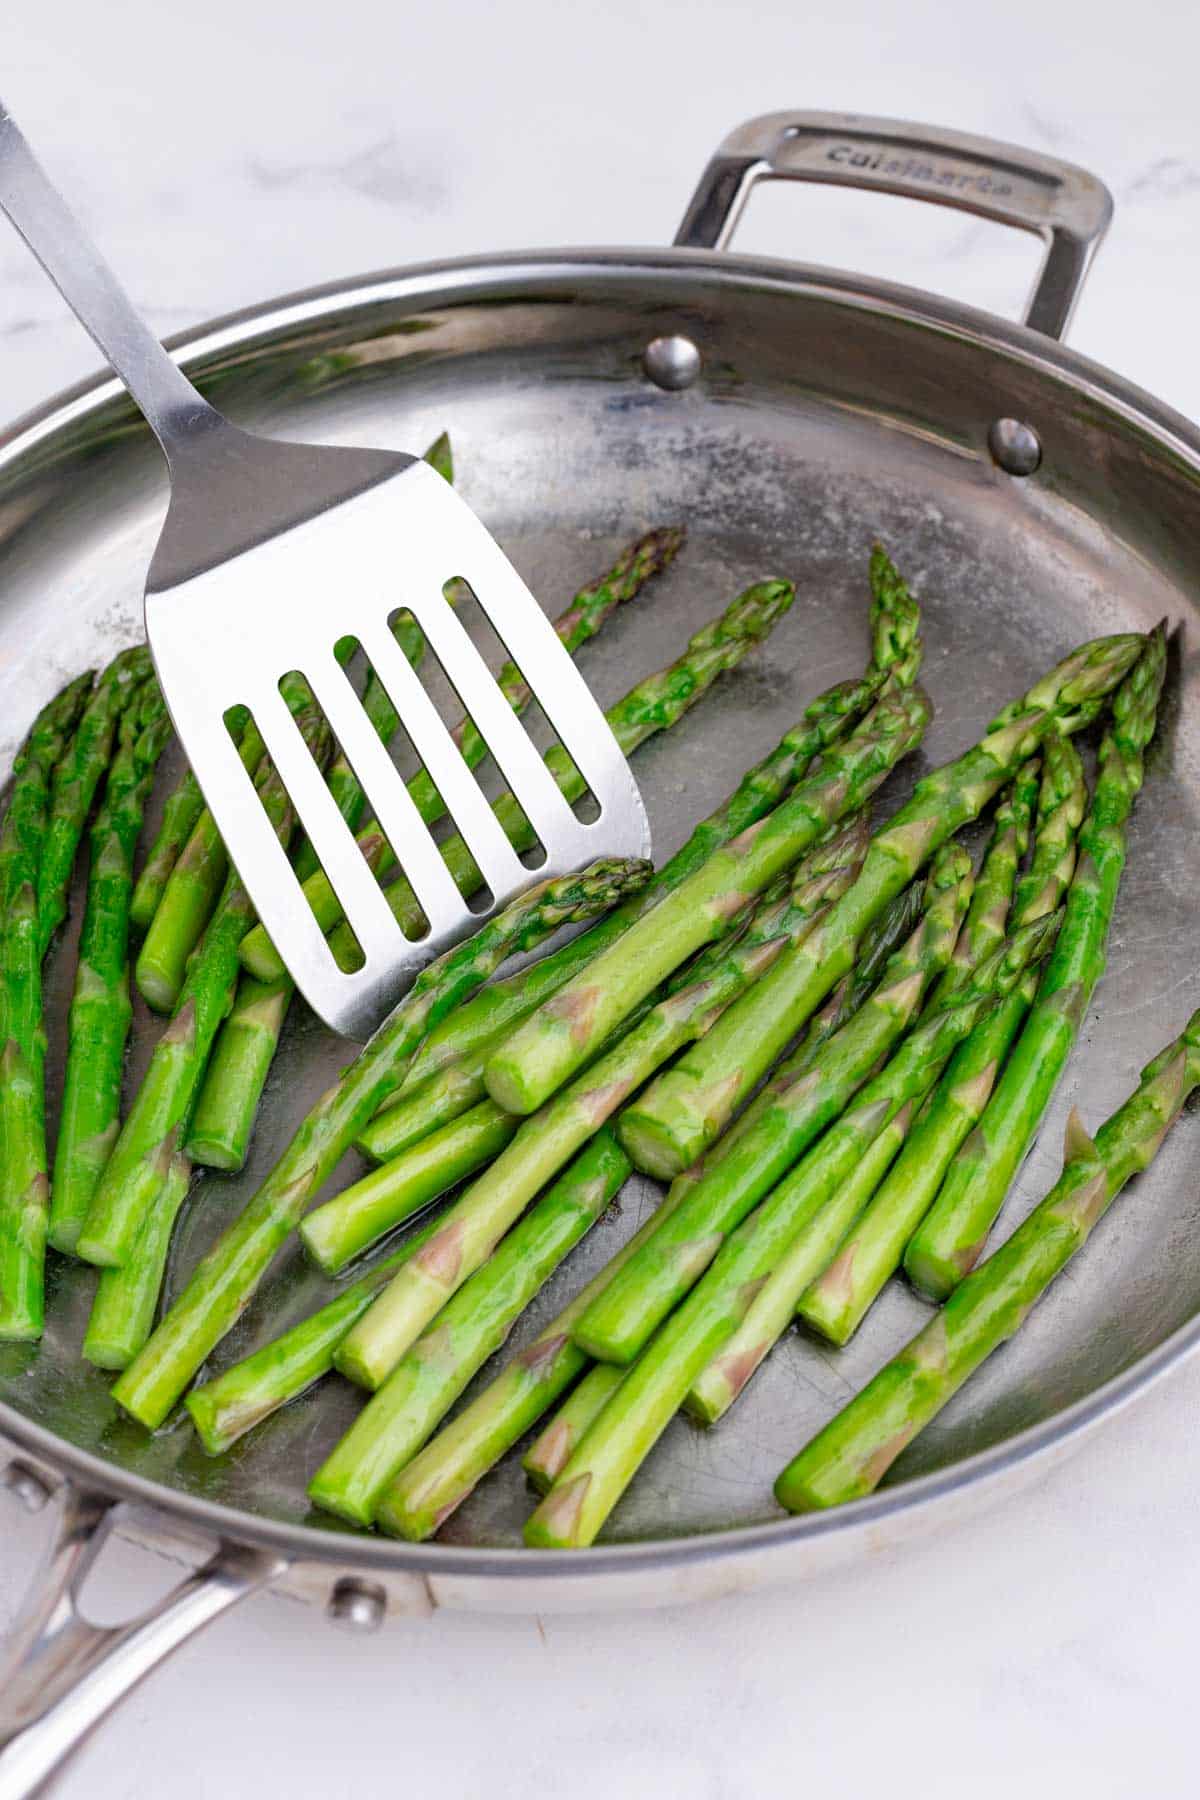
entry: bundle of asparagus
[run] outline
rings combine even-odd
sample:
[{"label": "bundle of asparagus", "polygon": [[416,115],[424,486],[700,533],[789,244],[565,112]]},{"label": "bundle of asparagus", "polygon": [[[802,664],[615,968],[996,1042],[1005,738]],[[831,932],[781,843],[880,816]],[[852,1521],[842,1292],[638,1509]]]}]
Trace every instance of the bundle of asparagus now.
[{"label": "bundle of asparagus", "polygon": [[1010,1238],[958,1286],[928,1325],[798,1454],[779,1476],[775,1492],[781,1504],[795,1513],[830,1506],[871,1493],[914,1436],[930,1422],[992,1351],[1014,1334],[1031,1309],[1087,1238],[1132,1176],[1148,1167],[1191,1092],[1200,1084],[1200,1014],[1196,1012],[1181,1034],[1145,1067],[1138,1088],[1091,1139],[1074,1111],[1065,1138],[1063,1172],[1058,1182]]},{"label": "bundle of asparagus", "polygon": [[[917,605],[880,549],[871,558],[871,661],[862,678],[831,687],[662,869],[612,862],[534,888],[428,969],[382,1029],[308,1116],[266,1181],[152,1329],[171,1233],[199,1159],[240,1168],[292,991],[189,779],[178,785],[141,881],[132,884],[132,857],[167,722],[144,650],[124,652],[95,683],[82,677],[41,715],[22,754],[0,842],[0,1036],[7,1079],[0,1091],[0,1333],[39,1332],[47,1214],[39,973],[100,781],[56,1169],[50,1241],[102,1267],[83,1355],[121,1373],[112,1393],[129,1416],[154,1429],[255,1294],[292,1232],[331,1275],[472,1174],[462,1195],[302,1322],[187,1397],[204,1446],[219,1452],[334,1369],[374,1393],[309,1489],[322,1508],[418,1540],[433,1532],[500,1456],[565,1398],[524,1459],[542,1498],[526,1529],[531,1544],[590,1544],[656,1438],[681,1406],[711,1424],[735,1399],[793,1317],[843,1343],[900,1260],[929,1288],[949,1288],[969,1268],[1053,1091],[1098,976],[1165,664],[1162,632],[1087,643],[996,717],[974,749],[926,777],[884,828],[870,836],[866,802],[926,729]],[[1049,1281],[1135,1167],[1145,1165],[1200,1073],[1200,1014],[1093,1143],[1074,1125],[1063,1180],[1022,1229],[956,1291],[944,1314],[779,1479],[785,1506],[826,1505],[865,1491]],[[789,609],[789,583],[749,588],[665,670],[638,683],[608,714],[625,751],[676,720]],[[620,1188],[632,1164],[675,1179],[634,1237],[448,1426],[444,1416]],[[677,553],[681,531],[646,534],[556,621],[572,653]],[[129,1020],[129,923],[148,925],[137,979],[172,1017],[119,1131],[120,1066]],[[286,696],[347,821],[358,830],[366,799],[298,676]],[[291,810],[250,719],[231,721],[265,807],[286,842]],[[355,952],[324,874],[303,842],[293,861],[336,955]],[[1115,693],[1090,808],[1071,735],[1095,719]],[[305,1217],[309,1203],[353,1142],[380,1166]],[[604,913],[600,923],[507,980],[490,976],[565,924]],[[955,834],[1001,795],[979,880]],[[397,728],[388,696],[370,673],[364,702],[382,739]],[[449,837],[443,853],[465,894],[479,881],[468,847]],[[358,843],[381,874],[395,858],[370,823]],[[529,842],[524,817],[507,796],[496,807],[513,844]],[[554,749],[546,758],[564,794],[580,793],[578,772]],[[413,924],[415,902],[402,876],[386,891],[397,918]],[[411,788],[424,818],[444,811],[434,786],[418,774]],[[402,616],[396,632],[414,663],[424,653],[419,631]],[[470,764],[486,750],[467,719],[455,733]],[[518,670],[500,674],[515,711],[529,702]]]}]

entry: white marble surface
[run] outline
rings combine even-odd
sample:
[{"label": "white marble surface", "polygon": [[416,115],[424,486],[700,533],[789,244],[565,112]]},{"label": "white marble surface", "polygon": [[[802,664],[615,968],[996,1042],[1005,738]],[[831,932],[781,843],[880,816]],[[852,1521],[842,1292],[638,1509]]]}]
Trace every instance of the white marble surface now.
[{"label": "white marble surface", "polygon": [[[1194,298],[1200,287],[1200,136],[1194,104],[1200,16],[1185,0],[1013,0],[1003,9],[950,10],[942,0],[848,0],[819,9],[774,0],[459,4],[424,8],[389,0],[208,0],[204,7],[175,0],[7,0],[2,90],[162,332],[297,286],[366,268],[514,245],[668,240],[707,152],[735,121],[789,103],[891,113],[990,132],[1070,157],[1102,173],[1117,195],[1117,220],[1071,334],[1077,346],[1200,417]],[[791,1589],[660,1615],[543,1621],[442,1617],[362,1641],[331,1635],[317,1617],[270,1598],[247,1604],[155,1677],[80,1757],[61,1788],[70,1799],[372,1795],[396,1789],[466,1795],[740,1800],[801,1785],[824,1794],[1001,1795],[1195,1793],[1191,1714],[1200,1575],[1195,1549],[1200,1367],[1177,1374],[1039,1487],[947,1538]],[[754,205],[741,243],[895,275],[1009,311],[1018,304],[1035,252],[1027,241],[955,216],[777,188]],[[21,247],[0,232],[0,416],[12,418],[94,364],[90,348]],[[39,1528],[6,1509],[0,1539],[0,1616],[12,1610]]]}]

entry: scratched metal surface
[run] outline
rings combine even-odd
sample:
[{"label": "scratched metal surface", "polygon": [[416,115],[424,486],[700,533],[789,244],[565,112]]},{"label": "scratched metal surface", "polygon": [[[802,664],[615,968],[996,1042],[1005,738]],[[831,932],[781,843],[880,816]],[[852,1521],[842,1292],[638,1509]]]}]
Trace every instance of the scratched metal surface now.
[{"label": "scratched metal surface", "polygon": [[[1197,821],[1200,728],[1195,647],[1197,469],[1079,380],[1040,369],[1017,335],[987,343],[780,268],[612,254],[586,262],[503,267],[360,289],[214,335],[197,363],[210,396],[240,422],[301,437],[419,448],[441,427],[451,429],[462,488],[552,611],[640,528],[683,519],[691,538],[677,565],[587,647],[582,667],[604,702],[670,655],[745,582],[776,572],[796,580],[797,602],[766,648],[723,682],[692,719],[636,757],[660,856],[669,853],[824,685],[861,667],[866,647],[866,561],[872,539],[883,538],[923,599],[927,686],[938,710],[923,753],[883,791],[882,812],[904,799],[918,770],[963,749],[987,715],[1081,637],[1169,617],[1177,626],[1164,718],[1135,820],[1106,974],[1067,1076],[1001,1222],[1007,1233],[1054,1177],[1065,1113],[1076,1102],[1093,1125],[1129,1090],[1137,1069],[1200,1001],[1200,838]],[[7,763],[36,705],[68,675],[140,634],[140,586],[163,502],[159,455],[121,400],[76,407],[9,445],[0,465],[0,757]],[[946,1467],[1063,1411],[1161,1345],[1200,1305],[1195,1122],[1186,1122],[1023,1330],[897,1465],[890,1482]],[[79,1447],[184,1494],[285,1523],[312,1522],[304,1483],[357,1404],[340,1379],[292,1406],[223,1458],[209,1459],[180,1424],[151,1438],[116,1417],[101,1376],[78,1360],[92,1277],[55,1258],[44,1345],[0,1350],[0,1400]],[[786,1458],[925,1317],[923,1305],[895,1282],[850,1347],[838,1353],[789,1335],[717,1431],[671,1426],[610,1525],[611,1540],[675,1537],[775,1519],[770,1483]],[[347,1052],[299,1015],[286,1035],[249,1168],[241,1178],[206,1177],[193,1191],[172,1252],[173,1288],[266,1172],[296,1121]],[[514,1341],[529,1337],[642,1218],[655,1189],[639,1177],[531,1309]],[[445,1543],[515,1545],[530,1502],[513,1456],[444,1529]],[[329,1289],[290,1254],[219,1354],[223,1365],[312,1308]],[[703,348],[705,373],[690,393],[661,394],[640,374],[639,351],[653,334],[686,329]],[[1043,471],[1026,483],[999,474],[985,451],[987,424],[1001,413],[1031,418],[1046,443]],[[73,951],[70,932],[49,965],[52,1123]],[[154,1027],[139,1013],[130,1081],[144,1064]]]}]

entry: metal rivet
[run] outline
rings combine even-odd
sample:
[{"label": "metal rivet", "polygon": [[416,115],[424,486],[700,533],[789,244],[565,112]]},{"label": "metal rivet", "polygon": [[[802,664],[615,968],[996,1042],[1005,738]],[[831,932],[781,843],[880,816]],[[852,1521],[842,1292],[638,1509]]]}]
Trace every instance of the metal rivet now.
[{"label": "metal rivet", "polygon": [[1000,418],[991,425],[988,435],[989,448],[996,464],[1012,476],[1022,477],[1030,475],[1039,467],[1042,457],[1042,446],[1036,433],[1026,423],[1010,418]]},{"label": "metal rivet", "polygon": [[642,358],[644,370],[649,379],[662,389],[670,391],[682,390],[693,384],[700,373],[701,359],[699,350],[691,340],[682,336],[675,335],[655,338],[647,345]]},{"label": "metal rivet", "polygon": [[353,1578],[344,1578],[337,1583],[327,1604],[327,1616],[332,1623],[340,1628],[360,1633],[368,1633],[377,1630],[383,1622],[386,1612],[386,1594],[381,1587]]},{"label": "metal rivet", "polygon": [[40,1475],[22,1463],[11,1461],[4,1470],[2,1479],[5,1489],[31,1514],[39,1513],[52,1497],[52,1490]]}]

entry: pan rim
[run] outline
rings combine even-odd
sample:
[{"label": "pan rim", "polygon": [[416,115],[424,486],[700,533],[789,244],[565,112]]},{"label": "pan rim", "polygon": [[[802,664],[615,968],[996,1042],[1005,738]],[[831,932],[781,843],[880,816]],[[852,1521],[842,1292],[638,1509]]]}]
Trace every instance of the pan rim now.
[{"label": "pan rim", "polygon": [[[138,1475],[71,1444],[0,1400],[0,1437],[67,1477],[225,1541],[255,1544],[300,1560],[424,1578],[527,1579],[538,1586],[600,1575],[677,1569],[845,1537],[890,1523],[995,1483],[1108,1420],[1200,1349],[1199,1315],[1124,1370],[1055,1415],[960,1461],[828,1511],[566,1552],[405,1542],[276,1520],[202,1498]],[[504,252],[393,268],[297,291],[208,321],[164,340],[187,368],[286,330],[373,305],[459,304],[502,286],[517,294],[535,282],[571,285],[574,281],[697,274],[737,289],[775,290],[911,322],[1005,354],[1071,387],[1152,436],[1158,450],[1182,459],[1200,479],[1200,430],[1172,408],[1103,365],[1017,323],[918,289],[816,265],[684,248],[585,248]],[[117,378],[101,373],[84,379],[18,419],[0,434],[0,471],[55,434],[125,394]]]}]

